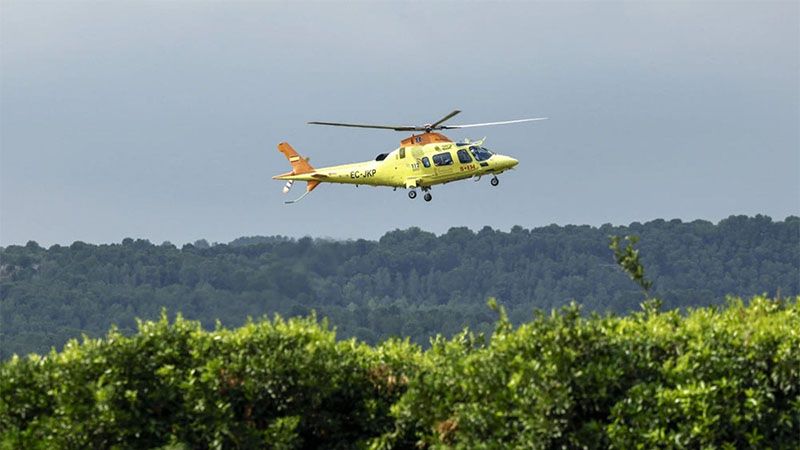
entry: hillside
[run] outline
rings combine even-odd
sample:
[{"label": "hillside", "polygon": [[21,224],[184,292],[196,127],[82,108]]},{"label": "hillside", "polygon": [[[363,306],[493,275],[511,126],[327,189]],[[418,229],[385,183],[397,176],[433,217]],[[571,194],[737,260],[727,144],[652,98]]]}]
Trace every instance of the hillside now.
[{"label": "hillside", "polygon": [[800,293],[800,217],[776,221],[764,216],[733,216],[716,224],[705,221],[658,220],[626,226],[550,226],[528,230],[518,226],[506,233],[486,227],[477,232],[457,227],[440,236],[416,228],[388,232],[378,241],[340,241],[270,237],[240,238],[228,244],[153,245],[149,241],[126,239],[121,244],[99,245],[76,242],[68,247],[56,245],[46,249],[33,242],[0,250],[0,359],[6,359],[14,353],[45,352],[83,334],[102,336],[113,323],[125,334],[135,331],[135,317],[156,318],[163,307],[213,328],[216,319],[226,326],[240,326],[247,318],[278,313],[284,316],[306,315],[312,310],[330,319],[341,337],[355,336],[371,344],[391,336],[407,336],[424,345],[433,334],[453,335],[467,325],[477,331],[491,331],[495,319],[485,306],[487,297],[495,297],[507,307],[512,323],[528,321],[534,308],[548,310],[576,299],[589,311],[625,313],[637,309],[642,295],[614,263],[608,247],[608,235],[639,235],[642,260],[654,285],[654,292],[668,308],[721,304],[727,294],[749,297],[760,294],[791,296]]}]

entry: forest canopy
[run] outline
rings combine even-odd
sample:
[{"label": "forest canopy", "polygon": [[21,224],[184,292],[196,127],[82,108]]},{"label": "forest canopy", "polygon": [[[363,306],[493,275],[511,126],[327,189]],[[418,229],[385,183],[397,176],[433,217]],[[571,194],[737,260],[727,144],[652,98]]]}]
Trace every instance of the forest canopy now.
[{"label": "forest canopy", "polygon": [[507,308],[512,324],[530,321],[534,309],[558,308],[576,299],[586,311],[625,313],[638,309],[642,294],[616,264],[608,245],[610,236],[638,235],[641,259],[653,284],[651,291],[668,309],[724,303],[725,296],[788,296],[800,294],[800,218],[793,216],[779,222],[761,214],[755,217],[732,216],[716,224],[706,221],[657,220],[625,226],[549,226],[531,229],[516,226],[507,232],[486,227],[476,232],[466,228],[453,228],[440,236],[415,228],[388,232],[377,241],[273,237],[243,237],[226,244],[210,244],[203,240],[177,247],[167,242],[157,245],[141,239],[125,239],[121,243],[97,245],[80,242],[43,248],[33,241],[24,246],[10,246],[0,250],[0,359],[5,360],[15,353],[45,352],[83,334],[100,337],[114,323],[124,335],[136,330],[135,318],[157,318],[162,308],[200,322],[209,330],[218,321],[229,327],[243,324],[248,316],[304,316],[314,310],[336,327],[339,338],[355,337],[372,344],[392,336],[406,336],[423,345],[436,333],[451,337],[466,325],[478,332],[491,332],[495,319],[484,303],[493,296]]}]

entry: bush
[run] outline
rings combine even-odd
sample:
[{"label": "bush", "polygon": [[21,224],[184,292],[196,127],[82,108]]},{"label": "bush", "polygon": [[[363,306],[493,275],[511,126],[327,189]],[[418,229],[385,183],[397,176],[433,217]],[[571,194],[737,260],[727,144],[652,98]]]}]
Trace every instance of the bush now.
[{"label": "bush", "polygon": [[69,343],[62,353],[52,353],[46,357],[13,358],[2,366],[2,391],[0,413],[4,446],[11,448],[109,448],[114,446],[149,448],[167,445],[186,445],[192,448],[283,448],[306,447],[350,448],[357,442],[384,432],[393,424],[388,412],[392,403],[400,396],[419,349],[405,342],[392,341],[374,349],[353,340],[336,342],[334,332],[313,318],[251,322],[236,330],[219,329],[205,333],[197,323],[178,318],[170,324],[164,314],[159,322],[139,322],[139,332],[127,338],[112,330],[105,339]]},{"label": "bush", "polygon": [[513,330],[501,321],[491,341],[483,345],[480,338],[467,332],[450,341],[437,341],[426,355],[427,362],[409,383],[408,391],[393,410],[397,428],[374,443],[379,447],[391,448],[416,442],[425,447],[492,448],[797,448],[800,434],[800,303],[796,300],[786,303],[757,297],[747,306],[735,299],[724,309],[705,308],[691,311],[684,317],[677,312],[657,313],[650,310],[627,317],[599,316],[583,317],[575,304],[547,316],[538,313],[534,320]]},{"label": "bush", "polygon": [[113,330],[103,339],[70,342],[61,353],[14,358],[0,365],[0,441],[4,448],[420,448],[433,447],[476,448],[798,448],[800,416],[800,299],[782,301],[756,297],[747,304],[733,298],[726,307],[660,312],[647,303],[645,311],[625,317],[586,315],[574,304],[513,328],[502,309],[491,339],[466,330],[452,339],[435,338],[428,352],[406,341],[394,340],[372,347],[354,340],[338,341],[325,322],[312,317],[249,322],[241,328],[204,331],[197,323],[179,318],[139,323],[138,332],[128,338]]}]

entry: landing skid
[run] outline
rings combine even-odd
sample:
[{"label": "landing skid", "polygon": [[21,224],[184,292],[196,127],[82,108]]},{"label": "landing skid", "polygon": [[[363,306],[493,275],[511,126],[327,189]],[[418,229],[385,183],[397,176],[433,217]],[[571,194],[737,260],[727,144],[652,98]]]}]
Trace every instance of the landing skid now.
[{"label": "landing skid", "polygon": [[285,201],[285,204],[292,204],[298,202],[304,198],[304,197],[310,193],[310,191],[307,191],[304,193],[298,198],[294,200]]}]

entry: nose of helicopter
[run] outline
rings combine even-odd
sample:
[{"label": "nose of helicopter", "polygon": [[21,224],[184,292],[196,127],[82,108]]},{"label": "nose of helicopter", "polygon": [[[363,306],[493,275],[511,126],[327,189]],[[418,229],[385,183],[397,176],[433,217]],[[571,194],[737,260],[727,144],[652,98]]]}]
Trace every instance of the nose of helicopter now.
[{"label": "nose of helicopter", "polygon": [[514,168],[520,162],[516,159],[511,157],[505,156],[504,156],[502,160],[502,164],[503,168],[508,169]]}]

